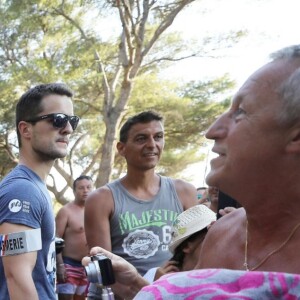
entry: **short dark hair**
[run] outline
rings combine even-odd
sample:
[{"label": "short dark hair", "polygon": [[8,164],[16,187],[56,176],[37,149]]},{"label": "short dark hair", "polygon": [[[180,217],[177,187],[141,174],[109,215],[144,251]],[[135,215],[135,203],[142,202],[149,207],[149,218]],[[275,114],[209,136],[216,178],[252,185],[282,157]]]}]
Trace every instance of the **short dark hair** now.
[{"label": "short dark hair", "polygon": [[154,111],[150,110],[149,111],[145,111],[131,117],[124,123],[120,130],[120,135],[119,140],[124,143],[126,143],[128,138],[128,134],[132,126],[139,123],[148,123],[152,121],[159,121],[163,122],[163,117],[158,113]]},{"label": "short dark hair", "polygon": [[176,247],[174,251],[174,254],[173,257],[169,260],[173,260],[177,262],[177,267],[181,270],[183,266],[184,256],[185,258],[184,248],[189,244],[187,243],[192,242],[196,240],[197,239],[201,240],[200,242],[202,243],[208,231],[207,227],[201,230],[196,232],[190,236]]},{"label": "short dark hair", "polygon": [[76,186],[77,182],[85,179],[90,181],[93,182],[92,178],[90,176],[84,175],[82,175],[80,176],[74,180],[73,185],[73,190],[77,189],[76,188]]},{"label": "short dark hair", "polygon": [[204,187],[199,187],[198,186],[197,191],[202,190],[207,190],[209,188],[202,186]]},{"label": "short dark hair", "polygon": [[44,97],[53,94],[65,96],[72,98],[73,97],[73,93],[65,84],[61,83],[51,83],[45,84],[38,85],[30,89],[21,96],[16,106],[16,128],[19,145],[21,148],[21,139],[18,127],[19,122],[30,119],[34,119],[43,109],[41,103]]}]

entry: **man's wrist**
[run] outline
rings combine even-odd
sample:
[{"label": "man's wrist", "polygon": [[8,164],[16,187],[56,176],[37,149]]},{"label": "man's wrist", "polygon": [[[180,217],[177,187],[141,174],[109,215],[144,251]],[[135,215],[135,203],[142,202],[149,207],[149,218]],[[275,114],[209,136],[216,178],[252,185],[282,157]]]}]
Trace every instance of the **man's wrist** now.
[{"label": "man's wrist", "polygon": [[137,272],[135,278],[132,283],[132,291],[134,295],[132,296],[134,296],[144,287],[150,285],[150,283]]},{"label": "man's wrist", "polygon": [[66,266],[64,264],[64,263],[59,263],[55,265],[58,267]]}]

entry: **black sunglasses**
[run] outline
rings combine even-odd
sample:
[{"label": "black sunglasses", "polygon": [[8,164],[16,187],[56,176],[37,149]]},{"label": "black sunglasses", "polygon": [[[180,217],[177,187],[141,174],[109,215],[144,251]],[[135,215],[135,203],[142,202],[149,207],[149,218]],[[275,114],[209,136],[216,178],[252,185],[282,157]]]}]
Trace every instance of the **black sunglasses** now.
[{"label": "black sunglasses", "polygon": [[64,128],[66,127],[68,122],[69,122],[73,130],[75,130],[77,126],[79,121],[79,117],[74,115],[75,116],[69,116],[65,114],[61,113],[51,113],[53,114],[49,114],[37,117],[32,119],[26,120],[26,122],[34,123],[45,119],[52,119],[52,123],[53,127],[58,128]]}]

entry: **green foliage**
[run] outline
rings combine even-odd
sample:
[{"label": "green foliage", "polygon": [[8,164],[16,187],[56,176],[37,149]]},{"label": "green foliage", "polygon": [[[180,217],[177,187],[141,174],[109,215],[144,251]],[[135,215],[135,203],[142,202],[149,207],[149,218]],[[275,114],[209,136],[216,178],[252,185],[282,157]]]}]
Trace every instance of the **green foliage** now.
[{"label": "green foliage", "polygon": [[[96,177],[101,176],[99,169],[102,162],[104,141],[110,126],[115,127],[116,131],[128,116],[146,109],[155,109],[165,116],[166,147],[159,168],[162,174],[179,177],[181,171],[191,164],[204,158],[199,153],[205,131],[211,122],[228,106],[228,102],[220,101],[232,88],[234,84],[227,76],[206,82],[193,82],[181,84],[159,78],[159,72],[173,61],[185,56],[192,56],[193,43],[187,44],[178,33],[166,33],[159,38],[155,36],[160,24],[166,21],[167,15],[180,2],[167,2],[159,7],[154,0],[152,10],[143,36],[130,36],[124,44],[124,23],[120,28],[120,35],[110,39],[104,39],[101,34],[101,24],[99,16],[118,15],[117,2],[113,1],[39,0],[22,1],[16,0],[8,0],[0,2],[0,116],[1,120],[0,131],[0,179],[17,163],[17,146],[13,137],[14,125],[14,107],[21,94],[30,87],[40,83],[61,81],[67,83],[75,92],[74,102],[76,114],[81,117],[80,126],[71,139],[72,148],[70,154],[64,161],[63,167],[59,171],[70,187],[75,174],[88,173]],[[118,176],[125,170],[124,161],[115,154],[112,171],[113,178]],[[129,31],[131,35],[142,24],[136,23]],[[62,197],[58,190],[54,190],[56,198]],[[132,41],[134,47],[130,48],[127,41]],[[125,104],[124,109],[119,105],[123,100]],[[88,20],[91,14],[96,21]],[[116,135],[109,138],[115,142]],[[126,57],[128,51],[133,51]],[[135,56],[137,52],[142,56]],[[136,15],[138,10],[133,9]]]},{"label": "green foliage", "polygon": [[[205,131],[218,115],[228,108],[230,101],[229,99],[220,100],[223,94],[229,93],[234,86],[234,82],[225,75],[214,80],[204,82],[200,81],[196,82],[195,81],[179,85],[178,83],[161,79],[154,73],[140,76],[139,76],[135,84],[135,88],[132,94],[130,103],[123,118],[123,122],[131,115],[138,113],[144,110],[155,110],[159,112],[164,116],[165,134],[165,139],[166,143],[159,169],[162,174],[169,176],[176,176],[180,177],[180,172],[193,163],[203,160],[203,155],[199,151],[203,145]],[[125,169],[125,161],[118,158],[118,168]],[[118,178],[119,172],[116,172],[114,178]]]}]

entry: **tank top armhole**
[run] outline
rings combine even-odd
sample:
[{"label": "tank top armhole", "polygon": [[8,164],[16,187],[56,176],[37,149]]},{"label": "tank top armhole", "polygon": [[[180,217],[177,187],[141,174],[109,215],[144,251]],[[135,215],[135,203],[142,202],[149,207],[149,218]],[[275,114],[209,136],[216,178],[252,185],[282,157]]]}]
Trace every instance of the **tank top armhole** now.
[{"label": "tank top armhole", "polygon": [[167,177],[160,175],[162,184],[160,185],[163,185],[163,180],[165,184],[170,189],[173,195],[176,200],[178,207],[181,211],[181,212],[184,211],[183,205],[177,193],[176,189],[175,184],[172,178],[168,177]]},{"label": "tank top armhole", "polygon": [[106,184],[106,185],[109,189],[112,195],[113,206],[113,210],[110,217],[110,220],[114,219],[118,214],[120,205],[118,205],[118,198],[116,194],[116,190],[120,189],[119,188],[118,184],[121,184],[117,182],[119,182],[119,179],[116,180],[111,182]]}]

